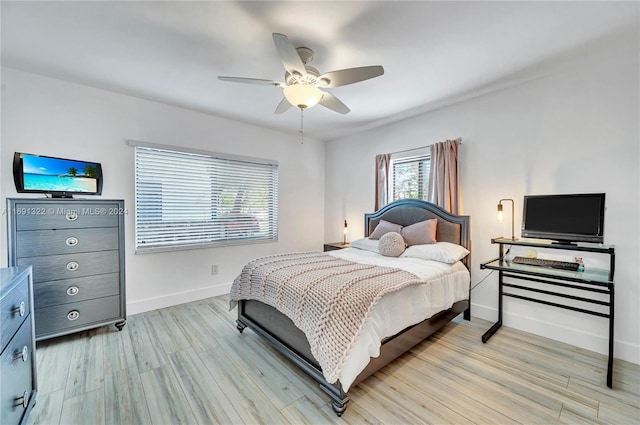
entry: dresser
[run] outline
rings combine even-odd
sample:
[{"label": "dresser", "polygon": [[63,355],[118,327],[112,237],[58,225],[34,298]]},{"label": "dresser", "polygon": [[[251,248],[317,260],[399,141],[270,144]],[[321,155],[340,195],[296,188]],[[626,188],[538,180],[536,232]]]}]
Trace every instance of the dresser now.
[{"label": "dresser", "polygon": [[37,388],[33,310],[32,273],[32,268],[28,266],[0,268],[0,336],[1,344],[0,365],[0,423],[4,425],[25,423],[28,415],[35,402]]},{"label": "dresser", "polygon": [[8,199],[8,236],[10,265],[33,265],[33,275],[35,333],[36,341],[114,323],[120,331],[126,322],[124,254],[124,217],[126,213],[123,200],[45,199]]}]

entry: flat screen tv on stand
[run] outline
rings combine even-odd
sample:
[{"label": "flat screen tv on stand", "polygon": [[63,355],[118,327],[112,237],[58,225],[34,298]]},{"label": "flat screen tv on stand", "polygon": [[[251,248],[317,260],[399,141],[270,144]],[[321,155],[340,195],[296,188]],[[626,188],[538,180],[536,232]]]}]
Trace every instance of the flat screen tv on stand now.
[{"label": "flat screen tv on stand", "polygon": [[557,243],[574,245],[578,242],[604,243],[604,235],[605,193],[600,193],[586,194],[532,195],[525,195],[523,204],[522,237],[544,239],[549,239]]},{"label": "flat screen tv on stand", "polygon": [[15,152],[13,163],[13,174],[15,186],[18,193],[38,193],[49,195],[54,198],[71,198],[75,195],[101,195],[103,179],[101,163]]}]

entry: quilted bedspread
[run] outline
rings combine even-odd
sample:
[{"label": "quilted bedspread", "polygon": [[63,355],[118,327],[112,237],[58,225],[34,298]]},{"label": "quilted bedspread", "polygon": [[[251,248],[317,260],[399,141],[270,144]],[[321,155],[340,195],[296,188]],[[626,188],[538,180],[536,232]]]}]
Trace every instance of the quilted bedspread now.
[{"label": "quilted bedspread", "polygon": [[355,339],[373,308],[382,296],[408,286],[424,283],[416,275],[400,269],[357,263],[316,252],[303,252],[262,257],[248,263],[233,283],[230,294],[232,309],[240,299],[258,300],[275,308],[290,318],[298,328],[304,332],[310,344],[311,352],[320,365],[325,379],[332,384],[336,382]]}]

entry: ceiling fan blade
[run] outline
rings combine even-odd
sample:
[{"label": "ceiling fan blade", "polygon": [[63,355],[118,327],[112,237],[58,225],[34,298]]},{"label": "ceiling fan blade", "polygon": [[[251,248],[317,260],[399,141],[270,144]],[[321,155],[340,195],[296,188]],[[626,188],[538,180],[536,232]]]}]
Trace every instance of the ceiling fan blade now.
[{"label": "ceiling fan blade", "polygon": [[222,81],[250,84],[261,85],[273,86],[278,87],[283,87],[286,85],[283,83],[270,80],[249,78],[235,77],[219,76],[218,79]]},{"label": "ceiling fan blade", "polygon": [[283,98],[281,102],[278,105],[274,113],[277,114],[281,114],[288,110],[292,105],[289,102],[286,98]]},{"label": "ceiling fan blade", "polygon": [[334,111],[342,114],[346,114],[350,112],[349,108],[337,98],[330,93],[326,92],[323,92],[323,96],[318,103],[325,107]]},{"label": "ceiling fan blade", "polygon": [[293,74],[295,72],[301,75],[306,75],[306,70],[303,62],[295,48],[286,35],[277,33],[273,33],[273,39],[277,50],[286,70]]},{"label": "ceiling fan blade", "polygon": [[[382,66],[368,66],[366,67],[362,67],[339,70],[326,73],[317,78],[320,83],[317,87],[326,87],[330,88],[342,86],[366,80],[380,76],[384,74],[384,70]],[[324,85],[322,80],[329,81]]]}]

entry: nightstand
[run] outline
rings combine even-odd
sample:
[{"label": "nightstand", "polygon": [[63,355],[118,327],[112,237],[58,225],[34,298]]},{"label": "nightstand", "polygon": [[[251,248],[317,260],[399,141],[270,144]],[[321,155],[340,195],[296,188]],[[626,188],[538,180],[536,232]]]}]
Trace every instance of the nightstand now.
[{"label": "nightstand", "polygon": [[324,244],[324,252],[343,249],[349,247],[349,243],[333,242],[335,243],[328,243]]}]

